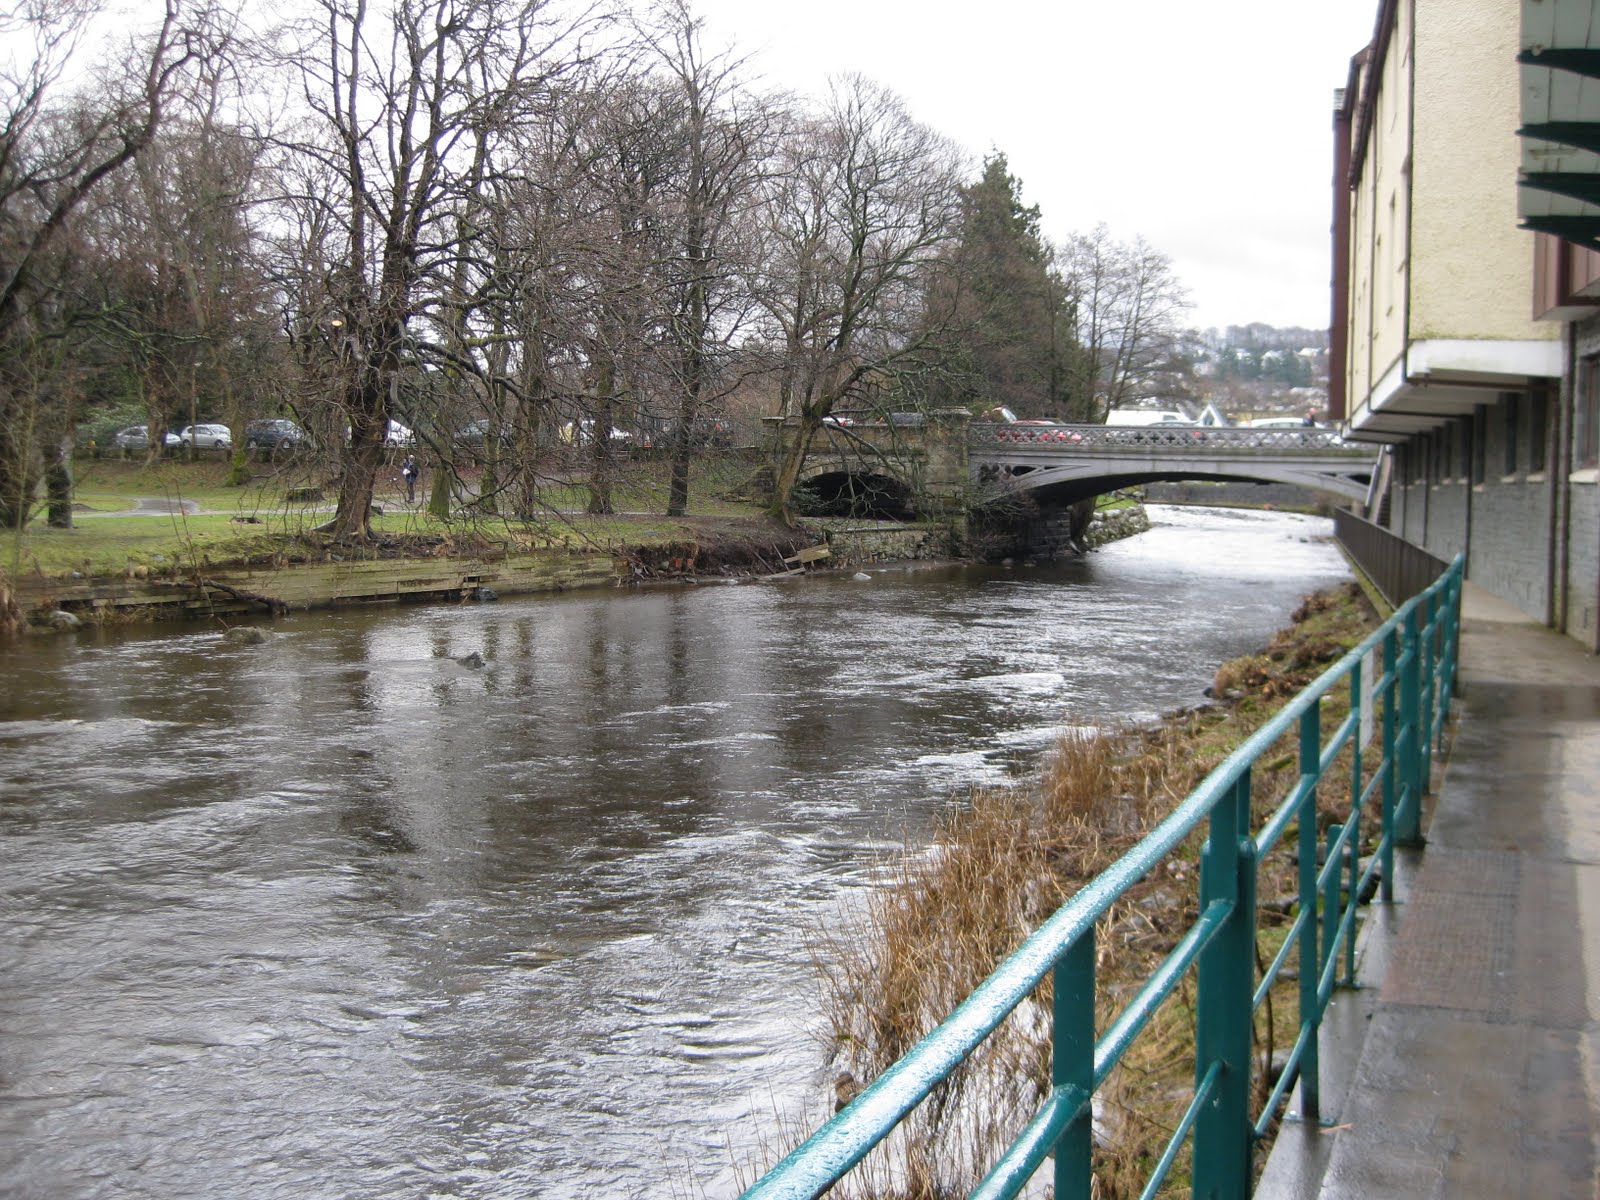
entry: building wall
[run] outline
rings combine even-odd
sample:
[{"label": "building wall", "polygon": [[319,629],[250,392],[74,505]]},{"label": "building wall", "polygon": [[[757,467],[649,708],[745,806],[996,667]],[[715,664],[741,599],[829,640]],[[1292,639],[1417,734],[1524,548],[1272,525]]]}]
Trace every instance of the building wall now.
[{"label": "building wall", "polygon": [[1560,324],[1535,321],[1531,309],[1535,235],[1518,227],[1515,181],[1519,164],[1519,77],[1514,67],[1519,39],[1519,7],[1501,0],[1401,0],[1393,6],[1393,26],[1373,46],[1374,59],[1361,67],[1354,167],[1357,175],[1349,200],[1347,381],[1350,416],[1359,424],[1374,391],[1394,387],[1409,348],[1423,341],[1534,342],[1559,340]]},{"label": "building wall", "polygon": [[1374,382],[1379,381],[1404,352],[1406,332],[1406,288],[1409,254],[1409,213],[1413,204],[1411,162],[1413,157],[1410,4],[1397,3],[1395,26],[1381,69],[1377,111],[1372,127],[1370,148],[1363,180],[1363,233],[1368,242],[1368,276],[1361,284],[1368,297],[1371,347],[1369,360]]},{"label": "building wall", "polygon": [[1551,609],[1551,566],[1555,549],[1551,537],[1555,488],[1546,453],[1546,470],[1534,472],[1529,443],[1531,396],[1518,396],[1514,469],[1507,471],[1507,399],[1503,396],[1482,409],[1481,434],[1485,439],[1486,474],[1482,482],[1471,484],[1471,550],[1468,565],[1468,577],[1534,617],[1543,618]]},{"label": "building wall", "polygon": [[[1536,470],[1532,393],[1491,393],[1476,417],[1459,417],[1426,438],[1408,443],[1405,466],[1398,469],[1391,485],[1387,527],[1408,542],[1446,560],[1467,549],[1467,578],[1541,621],[1558,609],[1551,581],[1561,553],[1553,521],[1564,470],[1557,465],[1555,414],[1550,412],[1545,424],[1544,470]],[[1572,615],[1567,631],[1591,647],[1597,604],[1595,582],[1600,576],[1600,538],[1579,531],[1580,522],[1600,532],[1600,486],[1574,488],[1576,518],[1580,507],[1587,514],[1574,524],[1574,543],[1587,536],[1588,555],[1574,555],[1570,562]],[[1507,429],[1508,398],[1515,397],[1516,433]],[[1508,464],[1508,445],[1514,438],[1515,462]]]},{"label": "building wall", "polygon": [[1594,484],[1575,485],[1572,489],[1567,531],[1569,539],[1565,574],[1566,584],[1563,631],[1593,650],[1600,649],[1596,636],[1596,626],[1600,621],[1600,537],[1600,499]]},{"label": "building wall", "polygon": [[[1562,631],[1598,650],[1596,625],[1600,625],[1600,470],[1573,469],[1569,452],[1561,462],[1566,498],[1566,539],[1563,577],[1565,585]],[[1564,393],[1568,406],[1575,403],[1573,384],[1579,362],[1600,352],[1600,316],[1573,325],[1572,361],[1569,365]]]},{"label": "building wall", "polygon": [[1407,5],[1401,3],[1389,50],[1380,64],[1368,63],[1362,69],[1360,86],[1373,113],[1365,129],[1366,140],[1354,164],[1359,177],[1350,194],[1349,273],[1348,395],[1354,408],[1362,407],[1374,386],[1395,363],[1404,349],[1403,279],[1407,254],[1406,232],[1410,198],[1410,102]]},{"label": "building wall", "polygon": [[1499,0],[1416,0],[1414,137],[1412,152],[1413,201],[1410,336],[1413,341],[1436,338],[1556,339],[1560,326],[1533,321],[1530,305],[1535,235],[1518,227],[1516,187],[1521,148],[1516,134],[1520,107],[1519,76],[1514,66],[1520,35],[1520,5]]}]

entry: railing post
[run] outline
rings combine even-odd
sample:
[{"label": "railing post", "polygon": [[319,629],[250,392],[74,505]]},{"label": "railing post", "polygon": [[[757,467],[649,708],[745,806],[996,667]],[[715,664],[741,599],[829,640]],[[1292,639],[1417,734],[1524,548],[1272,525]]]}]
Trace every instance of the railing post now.
[{"label": "railing post", "polygon": [[[1350,835],[1346,842],[1349,864],[1346,879],[1346,907],[1353,911],[1359,904],[1361,831],[1362,819],[1359,807],[1353,807],[1349,819]],[[1355,928],[1352,922],[1343,942],[1344,977],[1342,983],[1344,987],[1352,988],[1356,987],[1356,943]],[[1345,910],[1341,909],[1339,916],[1340,926],[1344,923]]]},{"label": "railing post", "polygon": [[[1342,864],[1331,861],[1334,853],[1334,845],[1345,827],[1341,824],[1329,825],[1324,841],[1324,869],[1326,874],[1320,908],[1322,929],[1322,958],[1319,962],[1319,995],[1321,974],[1333,960],[1335,941],[1338,936],[1341,916],[1340,891],[1343,881]],[[1336,968],[1329,978],[1337,978]]]},{"label": "railing post", "polygon": [[1385,683],[1383,695],[1382,758],[1384,765],[1384,777],[1381,795],[1381,819],[1382,857],[1381,878],[1382,898],[1385,903],[1392,903],[1394,898],[1393,884],[1395,867],[1396,819],[1396,802],[1399,766],[1397,759],[1397,710],[1398,684],[1396,678],[1398,632],[1391,628],[1383,639],[1383,672]]},{"label": "railing post", "polygon": [[1401,656],[1400,699],[1403,746],[1399,754],[1403,783],[1397,819],[1396,837],[1399,845],[1421,846],[1421,828],[1423,743],[1430,736],[1425,715],[1421,708],[1420,670],[1422,637],[1418,628],[1420,605],[1413,605],[1402,624],[1403,643]]},{"label": "railing post", "polygon": [[[1093,1091],[1095,1038],[1095,985],[1096,945],[1095,928],[1091,925],[1066,951],[1053,969],[1052,1087],[1058,1091],[1071,1089],[1076,1095],[1087,1098]],[[1092,1186],[1092,1113],[1066,1125],[1054,1149],[1054,1196],[1062,1200],[1089,1200]]]},{"label": "railing post", "polygon": [[1439,589],[1426,594],[1424,624],[1419,642],[1420,656],[1419,749],[1420,753],[1419,774],[1419,812],[1421,795],[1427,791],[1431,780],[1431,766],[1433,749],[1436,673],[1436,650],[1439,633]]},{"label": "railing post", "polygon": [[[1298,819],[1298,894],[1302,920],[1298,940],[1298,962],[1299,1024],[1319,1028],[1322,1014],[1319,1002],[1318,893],[1316,884],[1318,840],[1317,796],[1314,786],[1301,798]],[[1317,1037],[1307,1040],[1300,1067],[1301,1107],[1303,1120],[1314,1121],[1320,1119],[1320,1067]],[[1320,705],[1312,705],[1302,714],[1300,727],[1299,768],[1302,777],[1316,773],[1320,765]]]},{"label": "railing post", "polygon": [[1247,768],[1212,810],[1208,840],[1202,854],[1200,901],[1202,912],[1219,902],[1231,905],[1229,915],[1199,958],[1196,1048],[1197,1087],[1214,1062],[1222,1067],[1214,1094],[1198,1116],[1194,1129],[1193,1196],[1205,1200],[1243,1200],[1251,1191],[1250,1055],[1255,967],[1255,848],[1249,837],[1251,774]]}]

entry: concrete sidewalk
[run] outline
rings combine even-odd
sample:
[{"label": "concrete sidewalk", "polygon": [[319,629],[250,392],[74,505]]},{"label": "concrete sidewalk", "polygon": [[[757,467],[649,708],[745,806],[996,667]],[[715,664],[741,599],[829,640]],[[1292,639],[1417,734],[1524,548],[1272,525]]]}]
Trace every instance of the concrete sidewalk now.
[{"label": "concrete sidewalk", "polygon": [[1285,1121],[1256,1194],[1269,1200],[1375,1200],[1388,1197],[1493,1200],[1513,1195],[1594,1200],[1600,1196],[1600,668],[1600,659],[1468,584],[1463,609],[1459,723],[1438,790],[1423,852],[1407,855],[1393,908],[1370,907],[1361,943],[1360,990],[1337,995],[1324,1028],[1322,1122]]}]

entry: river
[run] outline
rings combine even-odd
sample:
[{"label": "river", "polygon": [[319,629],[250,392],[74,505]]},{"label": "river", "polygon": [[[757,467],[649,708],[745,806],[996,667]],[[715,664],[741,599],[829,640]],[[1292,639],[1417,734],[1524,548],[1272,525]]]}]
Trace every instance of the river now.
[{"label": "river", "polygon": [[1015,777],[1073,723],[1142,719],[1199,699],[1217,663],[1261,644],[1304,593],[1348,577],[1325,520],[1287,514],[1153,508],[1153,531],[1059,566],[893,569],[756,584],[713,584],[502,602],[294,615],[262,647],[226,647],[215,628],[142,627],[0,646],[0,1196],[31,1199],[728,1196],[737,1190],[732,1158],[749,1155],[776,1119],[811,1120],[823,1091],[807,935],[873,878],[874,865],[973,785]]}]

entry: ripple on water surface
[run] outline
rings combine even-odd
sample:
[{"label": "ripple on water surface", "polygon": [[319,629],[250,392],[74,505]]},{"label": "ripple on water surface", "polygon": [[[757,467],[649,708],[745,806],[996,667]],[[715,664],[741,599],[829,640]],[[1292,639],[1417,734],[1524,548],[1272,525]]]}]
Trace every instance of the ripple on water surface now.
[{"label": "ripple on water surface", "polygon": [[[484,605],[293,616],[255,651],[223,650],[214,631],[133,630],[0,652],[10,691],[0,702],[0,1025],[5,1026],[0,1194],[85,1198],[543,1196],[733,1194],[729,1152],[749,1153],[779,1118],[823,1109],[811,942],[952,799],[1030,768],[1063,730],[1194,702],[1220,659],[1257,646],[1307,590],[1345,577],[1322,522],[1279,514],[1224,515],[1165,510],[1152,533],[1062,566],[876,572],[871,585],[826,577],[778,586],[669,589]],[[476,650],[487,664],[475,673],[451,660]]]}]

